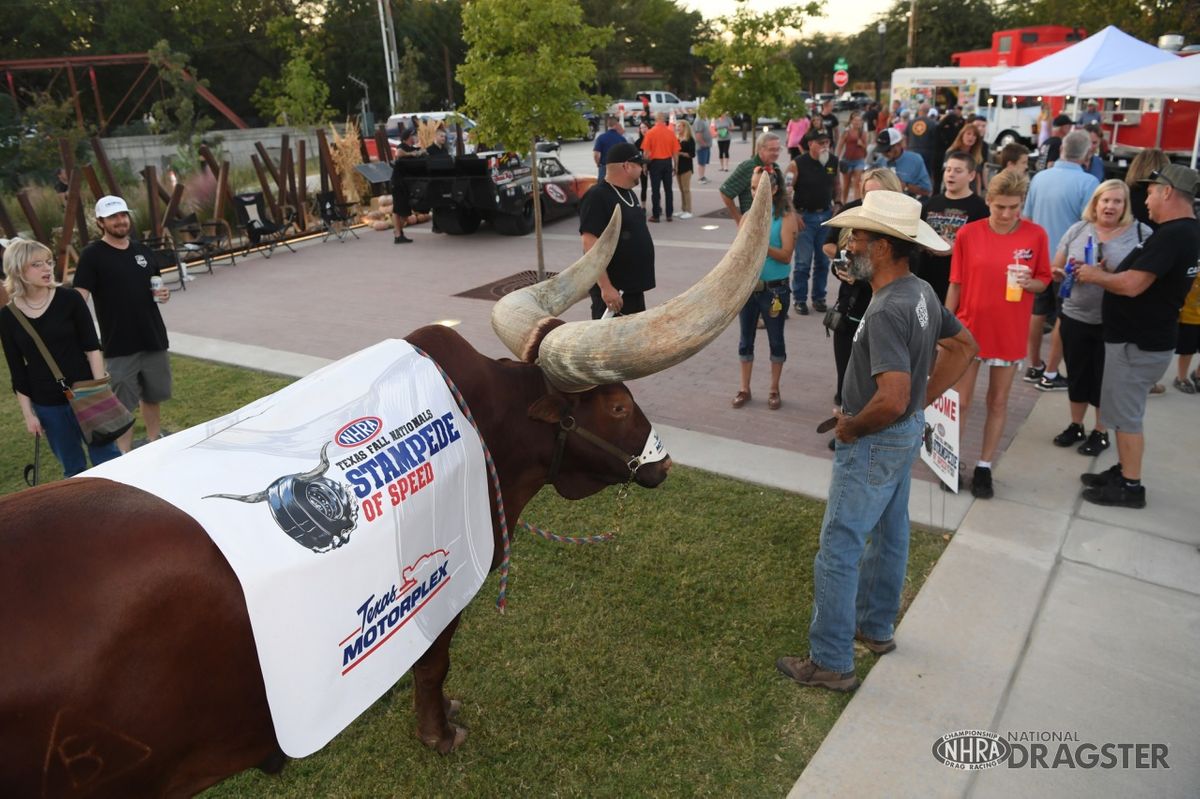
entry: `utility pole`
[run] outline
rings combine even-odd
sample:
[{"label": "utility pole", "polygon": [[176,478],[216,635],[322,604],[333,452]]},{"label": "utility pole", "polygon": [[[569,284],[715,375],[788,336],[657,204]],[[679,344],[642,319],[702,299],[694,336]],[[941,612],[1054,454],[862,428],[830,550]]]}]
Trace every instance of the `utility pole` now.
[{"label": "utility pole", "polygon": [[906,62],[906,66],[911,68],[915,66],[915,43],[918,7],[918,0],[911,0],[909,19]]},{"label": "utility pole", "polygon": [[396,44],[390,0],[377,0],[385,60],[390,110],[394,113],[398,110],[399,100],[396,79],[399,58]]}]

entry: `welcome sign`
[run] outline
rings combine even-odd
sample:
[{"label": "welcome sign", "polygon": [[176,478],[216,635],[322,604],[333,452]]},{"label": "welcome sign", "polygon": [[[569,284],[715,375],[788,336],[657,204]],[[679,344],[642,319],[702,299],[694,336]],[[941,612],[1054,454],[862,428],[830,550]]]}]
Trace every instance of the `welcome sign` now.
[{"label": "welcome sign", "polygon": [[958,493],[960,414],[960,400],[958,392],[953,389],[949,389],[924,409],[925,427],[920,457],[954,493]]},{"label": "welcome sign", "polygon": [[480,438],[463,415],[435,365],[406,342],[391,339],[343,359],[278,392],[219,419],[170,436],[84,473],[141,487],[187,512],[210,534],[238,576],[245,595],[277,736],[284,753],[299,758],[318,750],[395,684],[480,589],[490,567],[494,548],[488,483]]}]

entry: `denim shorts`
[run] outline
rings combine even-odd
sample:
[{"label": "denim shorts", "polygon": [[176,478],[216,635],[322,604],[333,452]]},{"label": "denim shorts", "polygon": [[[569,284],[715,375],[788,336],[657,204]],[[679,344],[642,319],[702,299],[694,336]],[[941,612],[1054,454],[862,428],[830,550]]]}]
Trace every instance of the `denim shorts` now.
[{"label": "denim shorts", "polygon": [[839,162],[839,171],[844,174],[850,174],[855,171],[865,171],[865,159],[856,159],[854,160],[843,160]]}]

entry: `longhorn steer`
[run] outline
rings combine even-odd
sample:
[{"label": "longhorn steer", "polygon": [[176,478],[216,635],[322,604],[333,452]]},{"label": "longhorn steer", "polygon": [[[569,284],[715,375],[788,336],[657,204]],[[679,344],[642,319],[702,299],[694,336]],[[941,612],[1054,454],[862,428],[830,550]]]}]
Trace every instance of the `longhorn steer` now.
[{"label": "longhorn steer", "polygon": [[[0,499],[5,557],[0,560],[0,663],[0,796],[187,796],[251,766],[276,771],[285,761],[276,741],[241,585],[215,544],[191,517],[157,497],[121,483],[88,477],[49,484]],[[561,463],[550,482],[564,498],[578,499],[628,479],[633,465],[613,453],[640,454],[652,429],[621,380],[649,374],[686,358],[724,330],[749,294],[765,256],[770,199],[762,194],[722,263],[688,292],[640,316],[593,322],[564,323],[553,317],[583,297],[615,247],[618,217],[588,254],[556,278],[506,298],[495,306],[492,325],[521,361],[493,360],[480,354],[455,332],[440,326],[423,327],[406,337],[444,368],[463,393],[497,466],[507,517],[514,520],[547,480],[553,461]],[[442,694],[457,617],[413,666],[417,735],[429,746],[446,753],[462,743],[466,733],[446,717],[453,704]],[[670,458],[636,467],[633,477],[643,487],[655,487],[667,477]],[[607,443],[558,433],[572,422]],[[492,518],[497,540],[492,568],[502,560],[498,522]]]}]

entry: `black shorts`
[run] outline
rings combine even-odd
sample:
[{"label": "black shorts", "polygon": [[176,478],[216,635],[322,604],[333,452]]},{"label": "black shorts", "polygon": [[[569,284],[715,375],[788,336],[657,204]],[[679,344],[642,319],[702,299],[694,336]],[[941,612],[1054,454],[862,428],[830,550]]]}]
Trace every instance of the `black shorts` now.
[{"label": "black shorts", "polygon": [[1200,324],[1187,324],[1180,321],[1178,331],[1178,340],[1176,350],[1176,354],[1183,355],[1192,355],[1200,351]]},{"label": "black shorts", "polygon": [[[628,315],[642,312],[646,310],[644,292],[624,291],[622,295],[622,309],[619,315]],[[607,309],[601,295],[599,285],[593,285],[589,292],[591,303],[592,319],[600,319]]]},{"label": "black shorts", "polygon": [[1035,296],[1032,311],[1033,315],[1046,316],[1050,316],[1057,311],[1061,311],[1062,300],[1059,296],[1059,291],[1060,283],[1054,282],[1045,291]]},{"label": "black shorts", "polygon": [[412,214],[412,210],[409,204],[409,199],[407,193],[401,195],[393,194],[393,213],[402,217],[406,217]]}]

